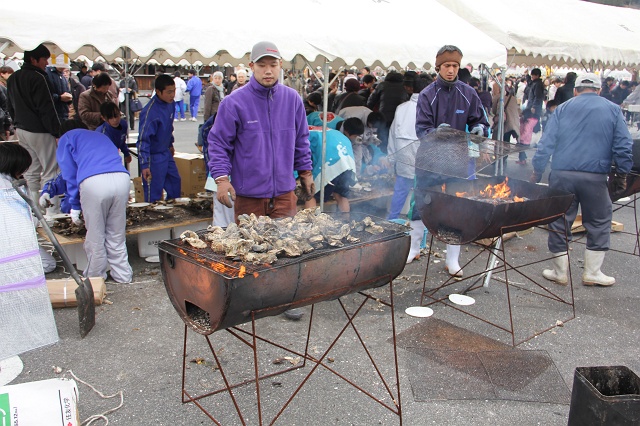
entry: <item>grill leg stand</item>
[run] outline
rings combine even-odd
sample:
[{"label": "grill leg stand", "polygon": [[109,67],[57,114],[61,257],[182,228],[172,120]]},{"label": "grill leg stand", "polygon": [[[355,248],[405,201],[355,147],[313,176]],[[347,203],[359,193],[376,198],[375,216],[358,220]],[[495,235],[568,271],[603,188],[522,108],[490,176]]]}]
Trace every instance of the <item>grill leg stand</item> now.
[{"label": "grill leg stand", "polygon": [[[571,306],[571,315],[562,322],[566,322],[575,318],[575,308],[573,287],[570,264],[568,269],[569,281],[569,296],[562,297],[557,294],[552,284],[543,285],[538,283],[535,279],[524,274],[521,269],[528,266],[548,261],[553,258],[543,259],[516,265],[509,261],[504,243],[504,235],[511,231],[514,227],[503,227],[500,231],[500,237],[493,245],[487,246],[477,243],[482,250],[465,265],[465,270],[470,270],[467,266],[474,262],[484,251],[489,253],[488,260],[484,271],[476,274],[467,275],[459,281],[468,281],[473,282],[463,293],[484,287],[477,284],[483,279],[486,285],[491,278],[498,279],[491,275],[495,270],[504,273],[504,280],[508,313],[508,325],[503,325],[492,322],[474,313],[477,309],[470,307],[461,307],[450,302],[447,295],[443,297],[437,293],[458,282],[449,279],[435,288],[427,289],[427,285],[430,257],[428,257],[420,303],[423,307],[439,303],[458,311],[508,333],[511,337],[512,345],[517,346],[539,335],[556,327],[557,324],[540,331],[535,331],[533,335],[528,336],[522,340],[518,340],[516,334],[514,316],[511,300],[511,287],[516,287],[533,295],[543,297],[562,304]],[[509,271],[515,272],[532,284],[527,287],[509,281]],[[545,218],[548,222],[558,219],[564,220],[566,225],[566,216],[564,214]],[[569,227],[565,226],[564,238],[568,248],[569,240]],[[528,223],[518,224],[519,230],[520,228]],[[430,246],[433,247],[433,233]],[[498,261],[502,262],[501,266],[497,266]],[[555,232],[550,229],[546,232]],[[535,222],[530,225],[535,227]]]}]

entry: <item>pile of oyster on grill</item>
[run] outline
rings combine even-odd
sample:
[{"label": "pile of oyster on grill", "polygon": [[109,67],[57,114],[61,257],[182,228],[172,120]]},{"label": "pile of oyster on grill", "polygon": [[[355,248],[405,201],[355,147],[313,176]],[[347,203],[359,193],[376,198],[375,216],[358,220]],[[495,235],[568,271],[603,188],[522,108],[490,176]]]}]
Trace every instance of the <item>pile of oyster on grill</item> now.
[{"label": "pile of oyster on grill", "polygon": [[356,243],[361,240],[350,233],[353,231],[377,234],[384,232],[382,226],[376,224],[369,216],[360,221],[353,220],[349,223],[340,222],[316,208],[301,210],[293,218],[273,219],[265,216],[243,215],[238,216],[238,224],[232,223],[226,228],[211,225],[198,241],[193,238],[198,235],[189,231],[184,233],[183,241],[197,248],[202,247],[199,242],[201,238],[210,244],[212,250],[218,254],[224,254],[226,258],[257,264],[274,263],[278,257],[296,257],[324,247],[341,247],[348,243]]}]

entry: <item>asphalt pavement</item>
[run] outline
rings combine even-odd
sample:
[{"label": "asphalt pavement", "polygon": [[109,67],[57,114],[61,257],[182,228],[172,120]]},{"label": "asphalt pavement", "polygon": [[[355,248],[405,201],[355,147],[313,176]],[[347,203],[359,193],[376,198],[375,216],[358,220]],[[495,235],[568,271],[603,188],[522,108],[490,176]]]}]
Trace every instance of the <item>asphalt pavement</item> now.
[{"label": "asphalt pavement", "polygon": [[[448,392],[464,386],[474,375],[445,362],[433,363],[433,358],[416,356],[416,348],[433,351],[433,345],[420,348],[421,338],[410,344],[398,338],[398,362],[403,425],[566,425],[575,368],[583,366],[625,366],[640,374],[640,318],[636,313],[640,300],[640,256],[609,251],[602,271],[617,278],[617,283],[611,288],[586,287],[581,284],[584,244],[574,243],[570,252],[573,292],[545,282],[540,273],[547,264],[523,266],[522,272],[548,288],[575,298],[575,318],[518,346],[517,350],[546,353],[552,363],[546,369],[560,377],[566,396],[555,401],[540,402],[523,387],[516,396],[481,397],[472,390],[454,398],[433,397],[435,385]],[[20,383],[70,375],[70,371],[108,396],[123,390],[124,406],[108,415],[110,425],[195,425],[212,423],[196,405],[181,403],[183,338],[185,327],[166,294],[159,265],[149,263],[137,256],[136,237],[128,237],[129,258],[134,270],[134,283],[126,285],[107,282],[108,302],[97,307],[96,327],[83,339],[79,337],[77,311],[72,308],[54,310],[60,343],[20,355],[25,369],[12,383]],[[282,413],[276,424],[291,425],[400,425],[397,415],[320,367]],[[482,338],[510,345],[511,335],[455,310],[436,303],[432,318],[415,318],[404,313],[406,308],[419,305],[427,266],[426,254],[406,267],[393,284],[396,334],[402,336],[435,320],[446,321]],[[368,303],[359,315],[356,326],[374,358],[380,360],[381,372],[395,386],[389,309],[378,303]],[[354,333],[350,329],[328,355],[334,367],[388,404],[394,397],[384,393],[382,382],[371,366]],[[221,383],[203,337],[190,332],[187,342],[187,386],[208,391]],[[526,308],[517,329],[524,337],[538,325],[556,325],[572,309],[565,304],[553,307],[544,299],[528,299],[514,291],[513,305]],[[302,369],[264,380],[260,389],[266,425],[312,367],[308,365]],[[320,357],[331,337],[343,328],[345,320],[338,301],[318,303],[314,308],[313,331],[310,352]],[[225,370],[235,377],[253,374],[252,358],[246,346],[234,339],[225,330],[210,335]],[[256,327],[264,336],[299,348],[304,345],[311,307],[305,307],[306,315],[299,323],[277,316],[257,320]],[[505,257],[526,263],[547,255],[545,230],[538,229],[505,242]],[[480,313],[506,315],[508,311],[500,273],[487,286],[470,292]],[[81,383],[79,405],[82,420],[118,405],[119,400],[103,400]],[[201,400],[208,410],[225,425],[241,424],[228,396],[219,395]],[[198,122],[175,122],[176,151],[196,153],[196,134]],[[274,360],[293,365],[300,360],[279,349],[260,345],[259,358],[261,372],[283,367]],[[258,425],[254,385],[237,388],[237,399],[246,414],[246,424]],[[431,248],[427,289],[443,279],[443,243],[435,242]],[[635,234],[612,234],[612,248],[633,252],[636,239]],[[507,173],[511,178],[527,180],[531,172],[530,165],[519,165],[510,157]],[[614,214],[614,220],[623,223],[626,231],[635,229],[634,209],[624,208]],[[465,246],[460,259],[467,262],[480,251],[476,246]],[[486,256],[464,268],[466,275],[484,267]],[[347,310],[353,309],[360,296],[353,294],[342,298]],[[375,297],[387,301],[389,285],[372,291]],[[55,278],[67,275],[61,265],[47,277]],[[509,276],[515,283],[525,279],[515,272]],[[544,391],[545,383],[538,380],[537,386]]]}]

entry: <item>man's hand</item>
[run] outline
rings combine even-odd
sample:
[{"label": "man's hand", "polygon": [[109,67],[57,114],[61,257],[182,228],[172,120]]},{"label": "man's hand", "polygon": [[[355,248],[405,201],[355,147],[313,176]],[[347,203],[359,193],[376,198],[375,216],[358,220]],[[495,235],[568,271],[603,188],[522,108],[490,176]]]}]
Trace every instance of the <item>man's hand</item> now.
[{"label": "man's hand", "polygon": [[84,223],[80,218],[81,210],[77,210],[71,209],[70,212],[71,219],[74,224],[78,226],[82,225]]},{"label": "man's hand", "polygon": [[235,201],[236,197],[236,193],[228,177],[223,177],[215,180],[217,185],[217,192],[216,197],[218,201],[224,205],[229,208],[233,207],[232,201]]},{"label": "man's hand", "polygon": [[542,177],[542,173],[534,170],[529,180],[530,183],[538,183],[541,181]]},{"label": "man's hand", "polygon": [[39,199],[39,205],[44,209],[48,207],[52,206],[52,203],[50,201],[50,196],[48,193],[44,192]]},{"label": "man's hand", "polygon": [[124,160],[126,164],[127,164],[131,163],[132,159],[132,158],[129,154],[129,156],[124,157]]},{"label": "man's hand", "polygon": [[616,199],[620,197],[625,191],[627,186],[627,175],[625,174],[615,173],[615,174],[612,180],[611,189],[611,197]]},{"label": "man's hand", "polygon": [[67,92],[64,93],[60,95],[60,100],[63,102],[71,102],[73,98],[71,94]]},{"label": "man's hand", "polygon": [[471,129],[469,133],[474,134],[482,137],[483,135],[484,137],[484,129],[482,125],[477,125]]},{"label": "man's hand", "polygon": [[309,169],[304,171],[298,171],[298,175],[300,179],[302,192],[303,196],[303,201],[309,201],[314,196],[315,192],[315,186],[312,173]]},{"label": "man's hand", "polygon": [[150,184],[152,177],[151,173],[149,168],[144,168],[146,169],[142,169],[141,174],[142,179],[148,183],[149,184]]},{"label": "man's hand", "polygon": [[169,151],[170,151],[172,156],[175,155],[175,149],[173,145],[171,147],[170,145]]}]

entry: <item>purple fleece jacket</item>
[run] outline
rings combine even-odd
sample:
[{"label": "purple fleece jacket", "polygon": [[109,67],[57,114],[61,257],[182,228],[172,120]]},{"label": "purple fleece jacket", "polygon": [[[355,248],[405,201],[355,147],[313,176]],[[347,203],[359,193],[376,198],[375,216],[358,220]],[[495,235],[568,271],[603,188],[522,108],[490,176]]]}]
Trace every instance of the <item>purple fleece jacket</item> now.
[{"label": "purple fleece jacket", "polygon": [[271,198],[293,191],[296,185],[293,171],[312,170],[311,154],[309,140],[309,132],[303,102],[295,90],[279,83],[270,88],[263,87],[252,77],[248,84],[225,97],[219,107],[215,122],[208,136],[209,150],[209,170],[213,179],[228,174],[238,195],[251,198]]}]

